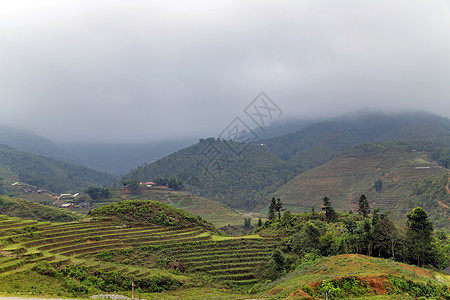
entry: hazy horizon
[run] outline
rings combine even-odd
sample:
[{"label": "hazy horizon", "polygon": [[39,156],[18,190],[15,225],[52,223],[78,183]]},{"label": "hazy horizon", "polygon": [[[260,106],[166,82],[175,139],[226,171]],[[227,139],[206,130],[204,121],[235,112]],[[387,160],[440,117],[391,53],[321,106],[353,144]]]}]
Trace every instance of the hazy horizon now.
[{"label": "hazy horizon", "polygon": [[263,91],[279,109],[270,121],[293,118],[306,119],[320,119],[360,112],[382,112],[425,111],[449,118],[450,40],[446,37],[450,26],[450,3],[446,1],[349,1],[338,3],[331,1],[194,1],[187,3],[172,1],[91,1],[20,0],[1,4],[0,17],[0,79],[1,101],[0,124],[28,130],[58,143],[76,142],[91,143],[146,143],[196,137],[217,137],[237,118],[250,127],[257,127],[258,120],[252,119],[246,108]]}]

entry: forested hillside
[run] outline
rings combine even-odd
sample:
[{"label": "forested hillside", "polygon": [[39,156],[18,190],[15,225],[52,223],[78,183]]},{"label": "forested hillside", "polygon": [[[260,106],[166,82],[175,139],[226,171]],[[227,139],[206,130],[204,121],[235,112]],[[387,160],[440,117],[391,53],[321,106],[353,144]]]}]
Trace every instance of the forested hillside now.
[{"label": "forested hillside", "polygon": [[[121,179],[126,180],[135,178],[141,181],[150,181],[159,176],[164,177],[176,177],[183,182],[186,188],[194,193],[219,201],[232,207],[252,209],[258,202],[264,201],[265,197],[298,173],[295,167],[267,152],[263,146],[220,141],[210,138],[170,155],[151,164],[139,167],[126,175]],[[236,149],[245,149],[240,155],[236,154],[230,146]]]},{"label": "forested hillside", "polygon": [[59,147],[52,141],[44,137],[38,135],[32,132],[15,128],[0,125],[0,144],[7,145],[17,150],[44,156],[60,159],[68,159],[69,155],[65,151]]},{"label": "forested hillside", "polygon": [[96,171],[69,163],[41,156],[19,151],[8,146],[4,145],[0,145],[0,166],[3,171],[1,176],[33,185],[56,192],[78,192],[83,190],[92,185],[100,185],[114,182],[115,176],[105,173]]}]

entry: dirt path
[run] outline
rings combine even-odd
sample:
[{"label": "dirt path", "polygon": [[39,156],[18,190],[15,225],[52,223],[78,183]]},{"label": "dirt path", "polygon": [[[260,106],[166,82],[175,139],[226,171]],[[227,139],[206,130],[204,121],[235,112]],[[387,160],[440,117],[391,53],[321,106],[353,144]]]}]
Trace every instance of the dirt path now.
[{"label": "dirt path", "polygon": [[447,183],[446,188],[447,194],[450,194],[449,183]]}]

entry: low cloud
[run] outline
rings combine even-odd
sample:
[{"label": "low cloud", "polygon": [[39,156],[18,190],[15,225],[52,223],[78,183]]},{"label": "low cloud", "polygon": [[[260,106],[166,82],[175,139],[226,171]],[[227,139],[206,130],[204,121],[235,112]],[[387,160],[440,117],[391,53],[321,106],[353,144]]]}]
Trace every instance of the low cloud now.
[{"label": "low cloud", "polygon": [[450,4],[446,1],[344,1],[192,1],[184,3],[177,1],[29,1],[19,0],[0,5],[0,105],[0,118],[4,124],[29,129],[57,141],[153,141],[188,136],[216,136],[263,90],[284,110],[285,115],[305,118],[329,116],[361,110],[395,111],[408,110],[425,110],[449,117],[450,41],[447,36],[450,28]]}]

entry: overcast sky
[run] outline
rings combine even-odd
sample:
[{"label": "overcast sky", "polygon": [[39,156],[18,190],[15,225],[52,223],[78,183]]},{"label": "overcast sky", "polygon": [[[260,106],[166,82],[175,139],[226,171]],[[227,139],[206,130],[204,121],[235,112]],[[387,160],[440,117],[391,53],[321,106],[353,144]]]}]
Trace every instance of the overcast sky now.
[{"label": "overcast sky", "polygon": [[55,141],[140,141],[145,142],[188,136],[216,136],[237,116],[245,120],[244,108],[263,90],[284,113],[282,117],[296,116],[305,118],[329,116],[363,110],[395,111],[416,109],[425,110],[450,117],[450,1],[365,0],[253,1],[224,1],[78,0],[5,0],[0,5],[0,123],[31,130]]}]

